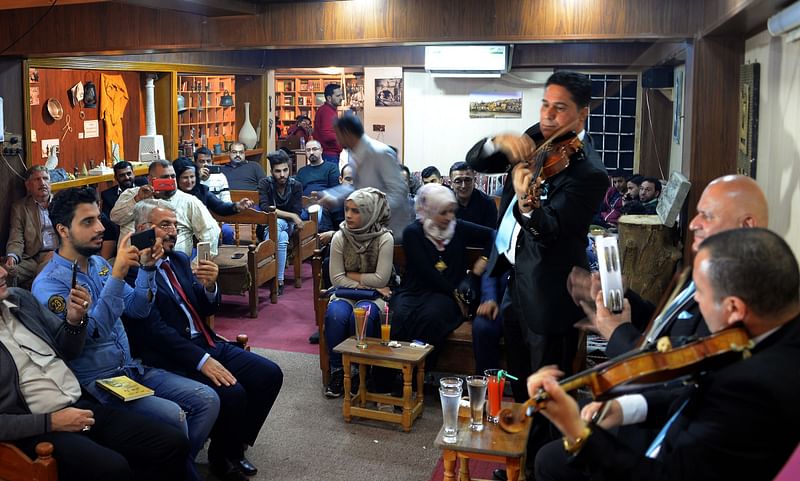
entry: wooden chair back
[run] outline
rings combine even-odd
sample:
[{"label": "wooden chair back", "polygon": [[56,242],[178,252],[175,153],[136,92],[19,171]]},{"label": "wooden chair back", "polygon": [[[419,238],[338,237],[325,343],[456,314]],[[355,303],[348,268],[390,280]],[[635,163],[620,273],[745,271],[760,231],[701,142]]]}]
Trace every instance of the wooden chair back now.
[{"label": "wooden chair back", "polygon": [[319,205],[313,203],[312,199],[304,196],[303,200],[309,214],[309,220],[304,222],[303,227],[295,230],[290,240],[290,248],[294,274],[294,284],[296,289],[302,287],[302,280],[301,276],[302,266],[302,262],[312,257],[315,250],[319,248],[318,225],[318,214],[321,208]]},{"label": "wooden chair back", "polygon": [[8,443],[0,442],[0,480],[11,481],[58,481],[56,460],[52,456],[54,447],[50,442],[39,443],[36,447],[37,458],[32,460],[14,445]]},{"label": "wooden chair back", "polygon": [[[258,300],[258,287],[271,280],[271,303],[277,303],[278,282],[277,277],[277,217],[274,211],[266,212],[248,209],[230,216],[221,216],[212,213],[217,222],[230,224],[234,231],[235,245],[223,245],[219,247],[219,253],[214,259],[220,268],[218,284],[222,294],[236,294],[249,293],[249,317],[257,318]],[[258,242],[257,229],[259,225],[265,226],[269,233],[269,239]]]}]

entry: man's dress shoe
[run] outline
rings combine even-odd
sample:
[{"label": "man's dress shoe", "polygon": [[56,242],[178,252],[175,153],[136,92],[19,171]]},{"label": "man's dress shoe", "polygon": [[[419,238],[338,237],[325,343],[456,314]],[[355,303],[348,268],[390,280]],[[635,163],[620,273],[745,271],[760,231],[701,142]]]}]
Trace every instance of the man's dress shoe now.
[{"label": "man's dress shoe", "polygon": [[247,458],[243,457],[242,459],[235,462],[234,463],[244,475],[249,476],[253,476],[257,474],[258,470]]}]

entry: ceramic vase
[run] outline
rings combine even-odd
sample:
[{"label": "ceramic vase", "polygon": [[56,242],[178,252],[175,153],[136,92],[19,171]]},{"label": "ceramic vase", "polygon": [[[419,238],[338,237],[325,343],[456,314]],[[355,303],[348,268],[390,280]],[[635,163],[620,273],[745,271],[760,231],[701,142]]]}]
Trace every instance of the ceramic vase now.
[{"label": "ceramic vase", "polygon": [[244,144],[246,149],[254,149],[258,139],[255,129],[250,121],[250,102],[244,102],[245,112],[245,118],[244,123],[241,128],[238,135],[238,141],[243,144]]}]

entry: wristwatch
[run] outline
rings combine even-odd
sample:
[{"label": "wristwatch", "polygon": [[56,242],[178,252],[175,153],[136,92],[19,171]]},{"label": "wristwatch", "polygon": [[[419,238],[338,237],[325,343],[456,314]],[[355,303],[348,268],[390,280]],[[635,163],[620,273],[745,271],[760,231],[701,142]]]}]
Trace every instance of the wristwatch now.
[{"label": "wristwatch", "polygon": [[64,327],[66,332],[71,335],[77,335],[83,330],[86,325],[88,320],[88,316],[84,315],[79,322],[79,324],[75,325],[71,324],[70,322],[65,320]]}]

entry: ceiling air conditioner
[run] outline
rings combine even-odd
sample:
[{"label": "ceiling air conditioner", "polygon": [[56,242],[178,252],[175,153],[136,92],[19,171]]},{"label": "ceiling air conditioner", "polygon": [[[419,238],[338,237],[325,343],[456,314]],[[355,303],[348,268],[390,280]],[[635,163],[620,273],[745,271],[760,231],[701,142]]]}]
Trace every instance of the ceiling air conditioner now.
[{"label": "ceiling air conditioner", "polygon": [[498,77],[509,71],[511,57],[510,53],[511,47],[504,45],[445,45],[441,46],[425,46],[425,70],[435,77]]}]

